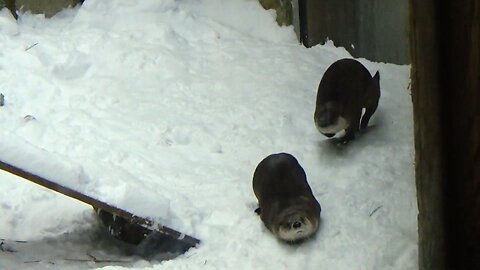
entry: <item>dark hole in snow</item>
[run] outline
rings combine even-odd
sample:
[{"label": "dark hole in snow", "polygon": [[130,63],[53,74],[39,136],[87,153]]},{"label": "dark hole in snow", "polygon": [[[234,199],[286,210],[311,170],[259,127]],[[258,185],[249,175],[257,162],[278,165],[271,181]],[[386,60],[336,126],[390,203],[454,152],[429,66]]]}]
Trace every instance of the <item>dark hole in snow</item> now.
[{"label": "dark hole in snow", "polygon": [[163,234],[157,231],[129,221],[121,217],[100,209],[95,209],[98,216],[111,235],[120,240],[129,244],[135,245],[133,250],[134,254],[147,259],[157,259],[161,256],[161,259],[171,259],[187,251],[192,246],[186,243],[168,235]]}]

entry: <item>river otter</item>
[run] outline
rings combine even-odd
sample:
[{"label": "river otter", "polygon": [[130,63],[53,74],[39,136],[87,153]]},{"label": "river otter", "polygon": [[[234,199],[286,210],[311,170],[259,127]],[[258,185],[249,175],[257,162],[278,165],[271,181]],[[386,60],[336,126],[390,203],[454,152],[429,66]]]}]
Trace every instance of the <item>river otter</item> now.
[{"label": "river otter", "polygon": [[306,174],[294,156],[286,153],[279,153],[268,156],[259,163],[254,173],[253,180],[253,187],[254,193],[258,200],[258,208],[254,211],[258,214],[265,225],[275,236],[281,240],[293,243],[306,239],[316,233],[319,227],[321,209],[320,205],[313,195],[312,191],[306,180]]},{"label": "river otter", "polygon": [[[355,132],[367,128],[369,120],[377,108],[380,96],[380,89],[379,82],[380,76],[378,70],[373,77],[372,77],[367,69],[359,62],[353,59],[342,59],[333,63],[325,72],[320,82],[318,89],[314,117],[314,121],[317,128],[321,133],[328,137],[332,137],[340,131],[346,129],[346,135],[339,139],[343,144],[355,138]],[[366,109],[362,119],[362,108]]]}]

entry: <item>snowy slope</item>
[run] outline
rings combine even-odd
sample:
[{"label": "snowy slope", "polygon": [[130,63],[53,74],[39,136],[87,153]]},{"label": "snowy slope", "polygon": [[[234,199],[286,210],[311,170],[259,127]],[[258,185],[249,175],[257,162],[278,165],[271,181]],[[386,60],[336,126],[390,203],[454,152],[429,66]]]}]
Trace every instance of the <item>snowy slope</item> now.
[{"label": "snowy slope", "polygon": [[[91,268],[118,269],[117,264],[129,269],[395,269],[402,270],[417,269],[416,203],[413,170],[412,110],[409,92],[409,66],[375,63],[360,59],[372,73],[380,69],[382,94],[379,107],[368,132],[344,148],[335,147],[316,131],[313,121],[316,88],[325,69],[337,59],[350,56],[345,50],[329,44],[308,49],[298,45],[292,27],[277,27],[272,11],[264,11],[255,0],[121,0],[88,0],[81,8],[64,12],[51,19],[29,14],[22,15],[17,24],[4,9],[0,14],[0,92],[5,95],[6,105],[0,108],[1,138],[16,138],[0,142],[3,147],[14,147],[23,163],[41,164],[58,158],[82,173],[82,186],[91,194],[139,214],[150,216],[176,229],[201,239],[202,245],[173,260],[147,262],[127,254],[100,231],[89,207],[4,173],[0,174],[0,238],[25,240],[29,243],[10,243],[18,252],[0,252],[0,269],[87,269]],[[268,154],[283,151],[294,154],[306,171],[309,183],[322,206],[322,224],[317,237],[299,246],[289,246],[276,241],[253,212],[257,204],[251,188],[251,178],[256,165]],[[45,151],[54,158],[23,159],[19,140]],[[126,262],[98,263],[65,260],[74,258],[89,260],[87,253],[103,258]],[[61,179],[65,174],[47,170]],[[41,170],[43,165],[31,165]]]}]

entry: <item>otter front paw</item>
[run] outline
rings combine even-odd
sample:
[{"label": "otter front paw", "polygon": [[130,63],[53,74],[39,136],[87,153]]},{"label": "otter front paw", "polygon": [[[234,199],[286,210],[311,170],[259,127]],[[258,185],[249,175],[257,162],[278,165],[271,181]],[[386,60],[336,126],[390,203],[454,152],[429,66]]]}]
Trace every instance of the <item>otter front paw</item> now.
[{"label": "otter front paw", "polygon": [[336,143],[339,144],[340,144],[344,145],[348,143],[355,138],[355,134],[353,133],[346,133],[343,137],[339,138]]}]

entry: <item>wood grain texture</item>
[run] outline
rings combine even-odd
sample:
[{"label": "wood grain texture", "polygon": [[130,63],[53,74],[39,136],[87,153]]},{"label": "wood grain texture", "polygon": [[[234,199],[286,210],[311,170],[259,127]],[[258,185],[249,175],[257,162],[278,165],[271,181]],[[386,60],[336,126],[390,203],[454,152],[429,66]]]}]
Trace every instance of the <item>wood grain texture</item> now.
[{"label": "wood grain texture", "polygon": [[480,68],[480,35],[479,26],[480,2],[475,0],[453,1],[420,1],[410,0],[410,37],[412,57],[412,100],[414,105],[416,165],[416,175],[419,215],[419,262],[420,270],[436,270],[451,269],[474,270],[480,269]]}]

